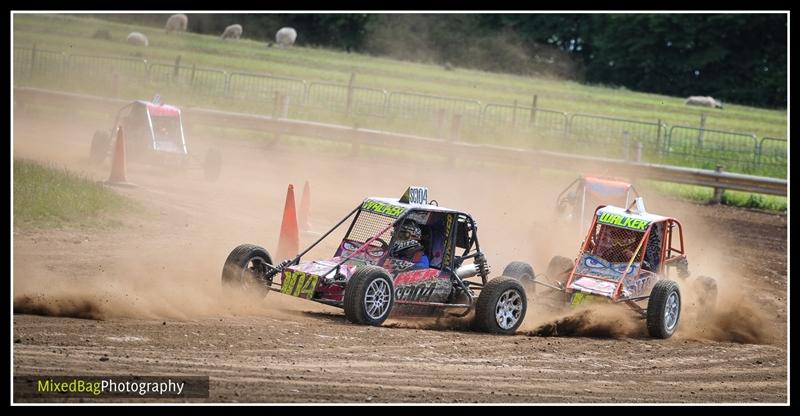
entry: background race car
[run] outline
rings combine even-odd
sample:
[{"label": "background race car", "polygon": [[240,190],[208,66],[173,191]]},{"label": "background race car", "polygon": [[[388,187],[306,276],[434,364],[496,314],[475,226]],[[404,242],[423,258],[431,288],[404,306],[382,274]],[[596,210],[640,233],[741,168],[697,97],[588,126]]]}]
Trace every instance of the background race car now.
[{"label": "background race car", "polygon": [[200,166],[203,170],[206,179],[215,180],[219,177],[222,161],[221,153],[213,147],[208,150],[202,162],[189,153],[181,117],[181,110],[177,107],[160,103],[155,98],[153,102],[137,100],[121,108],[117,113],[110,129],[96,131],[92,140],[89,159],[98,164],[103,162],[115,146],[118,130],[121,126],[124,135],[126,155],[132,160],[155,165],[170,166],[185,168],[192,164]]}]

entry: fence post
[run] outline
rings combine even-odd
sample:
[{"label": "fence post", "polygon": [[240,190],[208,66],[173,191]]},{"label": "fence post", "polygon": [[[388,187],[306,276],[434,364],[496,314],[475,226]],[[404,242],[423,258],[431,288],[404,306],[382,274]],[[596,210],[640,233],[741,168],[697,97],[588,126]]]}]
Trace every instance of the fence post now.
[{"label": "fence post", "polygon": [[[716,187],[715,186],[712,200],[712,204],[721,204],[724,190],[724,188]],[[723,171],[723,166],[721,165],[717,165],[715,169],[716,174],[717,173],[722,173]]]},{"label": "fence post", "polygon": [[515,98],[513,105],[512,120],[512,129],[515,129],[516,127],[517,110],[518,106],[518,102]]},{"label": "fence post", "polygon": [[757,137],[754,136],[755,144],[754,166],[756,168],[760,167],[761,161],[761,157],[762,149],[764,138],[763,138],[759,141]]},{"label": "fence post", "polygon": [[533,126],[535,123],[536,114],[537,110],[538,95],[534,95],[533,98],[532,106],[529,121],[529,126]]},{"label": "fence post", "polygon": [[657,151],[660,156],[662,153],[661,138],[661,134],[662,120],[658,118],[657,123],[657,128],[656,147]]},{"label": "fence post", "polygon": [[288,118],[289,102],[290,96],[286,94],[282,94],[276,91],[274,96],[273,109],[273,118]]},{"label": "fence post", "polygon": [[437,133],[438,137],[443,138],[447,138],[446,131],[445,132],[446,124],[446,109],[438,109],[436,114],[437,126]]},{"label": "fence post", "polygon": [[282,94],[281,97],[281,118],[288,118],[289,113],[290,99],[291,96],[287,94]]},{"label": "fence post", "polygon": [[32,78],[36,64],[37,52],[37,45],[35,42],[32,47],[31,63],[29,73],[29,78]]},{"label": "fence post", "polygon": [[[453,114],[451,123],[450,134],[448,138],[448,142],[452,143],[456,141],[460,141],[461,136],[462,118],[462,114]],[[455,162],[455,158],[452,151],[450,151],[448,157],[448,166],[454,166]]]},{"label": "fence post", "polygon": [[119,97],[119,75],[115,70],[112,74],[112,96],[116,98]]},{"label": "fence post", "polygon": [[224,71],[224,90],[223,92],[225,97],[229,97],[230,95],[230,79],[232,75],[226,71]]},{"label": "fence post", "polygon": [[699,132],[698,139],[698,146],[702,149],[704,145],[704,131],[706,123],[706,115],[707,114],[703,113],[701,115]]},{"label": "fence post", "polygon": [[355,121],[353,127],[353,140],[351,144],[351,148],[350,157],[360,157],[360,148],[361,137],[359,133],[359,125],[358,121]]},{"label": "fence post", "polygon": [[635,144],[635,155],[634,160],[636,163],[640,163],[642,161],[642,157],[643,145],[641,141],[636,141]]},{"label": "fence post", "polygon": [[462,118],[462,114],[453,114],[452,119],[450,134],[449,140],[452,142],[456,141],[460,141],[461,137]]},{"label": "fence post", "polygon": [[194,86],[195,73],[196,69],[196,63],[193,63],[192,66],[190,80],[190,86]]},{"label": "fence post", "polygon": [[351,110],[352,98],[353,86],[355,77],[355,73],[351,73],[351,76],[348,84],[348,88],[346,106],[346,115],[350,116],[349,115]]},{"label": "fence post", "polygon": [[181,55],[177,55],[174,66],[172,81],[174,85],[177,81],[179,75],[179,71],[181,59]]},{"label": "fence post", "polygon": [[626,129],[626,131],[623,131],[623,159],[626,161],[630,161],[630,140],[629,133]]}]

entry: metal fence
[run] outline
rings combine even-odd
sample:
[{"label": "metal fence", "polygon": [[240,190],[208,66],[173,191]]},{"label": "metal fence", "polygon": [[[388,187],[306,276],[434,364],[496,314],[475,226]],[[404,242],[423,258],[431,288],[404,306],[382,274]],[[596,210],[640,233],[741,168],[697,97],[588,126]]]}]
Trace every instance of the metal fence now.
[{"label": "metal fence", "polygon": [[698,128],[688,126],[672,126],[669,131],[666,148],[668,154],[694,160],[705,167],[711,167],[715,164],[722,164],[727,168],[747,172],[751,172],[755,170],[757,163],[757,137],[752,134]]},{"label": "metal fence", "polygon": [[259,101],[273,101],[275,97],[276,93],[290,97],[292,103],[303,105],[305,97],[305,93],[307,84],[305,80],[285,77],[246,73],[231,73],[228,78],[228,83],[225,90],[228,97],[245,99]]},{"label": "metal fence", "polygon": [[403,118],[440,120],[442,112],[454,115],[460,115],[464,125],[475,127],[480,124],[482,104],[477,100],[404,92],[389,92],[387,111],[388,116]]},{"label": "metal fence", "polygon": [[513,105],[494,103],[482,104],[479,100],[398,91],[390,92],[381,89],[326,82],[307,82],[301,79],[269,75],[226,71],[172,63],[148,62],[142,58],[74,54],[30,48],[15,47],[13,52],[15,77],[21,80],[42,79],[59,80],[63,78],[91,80],[95,87],[114,86],[120,80],[145,80],[154,86],[168,85],[189,89],[193,94],[248,100],[274,106],[280,96],[289,96],[291,107],[305,107],[335,113],[371,117],[383,124],[395,119],[406,125],[405,120],[415,120],[413,128],[443,137],[447,128],[479,133],[498,128],[527,139],[532,133],[538,137],[538,146],[579,152],[583,149],[597,155],[628,158],[637,143],[642,143],[642,161],[661,162],[711,167],[721,163],[728,169],[750,173],[762,170],[772,175],[785,175],[788,156],[786,139],[764,137],[759,140],[754,134],[713,130],[688,126],[668,126],[660,121],[646,121],[585,114],[573,114],[535,107],[536,98],[532,106]]},{"label": "metal fence", "polygon": [[567,136],[579,142],[610,145],[619,143],[625,145],[631,143],[640,142],[648,151],[658,152],[662,150],[663,131],[665,127],[663,123],[642,121],[584,114],[572,114],[569,118]]},{"label": "metal fence", "polygon": [[148,67],[148,79],[151,83],[160,84],[172,84],[180,86],[187,86],[191,88],[193,93],[211,96],[224,96],[226,87],[228,74],[224,71],[198,68],[194,65],[190,66],[180,66],[158,63],[151,63]]},{"label": "metal fence", "polygon": [[757,165],[771,168],[783,173],[785,177],[788,164],[788,145],[786,139],[768,137],[764,137],[759,140],[756,162]]},{"label": "metal fence", "polygon": [[361,87],[352,87],[348,85],[324,82],[311,82],[308,86],[307,94],[305,98],[305,104],[310,107],[323,108],[332,111],[343,113],[382,117],[386,115],[386,110],[388,99],[388,92],[380,89]]},{"label": "metal fence", "polygon": [[68,56],[66,70],[70,78],[89,79],[95,81],[111,79],[118,77],[128,79],[145,80],[147,77],[147,60],[136,58],[113,57],[105,56],[72,54]]},{"label": "metal fence", "polygon": [[483,109],[481,125],[488,127],[508,127],[514,129],[531,129],[548,132],[555,132],[562,133],[567,131],[568,114],[564,112],[539,108],[535,108],[531,106],[519,106],[499,104],[486,104]]},{"label": "metal fence", "polygon": [[62,75],[67,63],[68,56],[64,53],[33,48],[14,48],[14,70],[16,75],[25,78],[31,78],[37,75]]}]

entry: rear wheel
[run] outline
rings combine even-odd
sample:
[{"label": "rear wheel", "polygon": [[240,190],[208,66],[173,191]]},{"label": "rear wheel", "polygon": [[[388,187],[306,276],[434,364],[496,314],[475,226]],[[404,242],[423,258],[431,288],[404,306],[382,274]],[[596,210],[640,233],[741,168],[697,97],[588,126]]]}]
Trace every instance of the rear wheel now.
[{"label": "rear wheel", "polygon": [[353,323],[365,325],[379,326],[387,319],[392,309],[394,300],[394,290],[392,278],[385,269],[375,266],[362,266],[355,271],[348,281],[345,289],[344,302],[344,310],[346,318]]},{"label": "rear wheel", "polygon": [[101,164],[105,159],[109,152],[111,141],[110,132],[98,130],[95,133],[92,140],[90,151],[90,159],[92,163]]},{"label": "rear wheel", "polygon": [[554,256],[550,261],[547,269],[546,276],[555,283],[560,282],[562,287],[566,284],[569,274],[574,266],[574,262],[572,259],[562,256]]},{"label": "rear wheel", "polygon": [[267,264],[272,265],[272,260],[270,255],[265,248],[250,244],[243,244],[236,247],[229,255],[225,262],[222,273],[222,282],[225,286],[242,290],[262,296],[268,294],[271,281],[265,278],[268,269]]},{"label": "rear wheel", "polygon": [[698,312],[700,319],[706,320],[711,318],[715,312],[718,295],[718,290],[716,280],[707,276],[699,276],[695,282],[698,301]]},{"label": "rear wheel", "polygon": [[501,276],[490,281],[483,287],[478,298],[475,312],[474,325],[478,330],[493,333],[510,335],[516,331],[524,319],[527,307],[527,300],[524,289],[517,279]]},{"label": "rear wheel", "polygon": [[507,265],[503,271],[502,276],[505,276],[513,278],[519,281],[527,292],[531,293],[535,293],[536,286],[534,282],[535,280],[535,274],[531,265],[525,262],[517,261],[513,261]]},{"label": "rear wheel", "polygon": [[646,314],[646,322],[648,331],[651,336],[664,339],[671,337],[677,330],[681,309],[681,297],[678,285],[675,281],[663,279],[656,282],[650,294]]},{"label": "rear wheel", "polygon": [[222,158],[221,153],[218,149],[212,148],[207,151],[203,166],[205,178],[210,181],[214,181],[218,179],[221,170]]}]

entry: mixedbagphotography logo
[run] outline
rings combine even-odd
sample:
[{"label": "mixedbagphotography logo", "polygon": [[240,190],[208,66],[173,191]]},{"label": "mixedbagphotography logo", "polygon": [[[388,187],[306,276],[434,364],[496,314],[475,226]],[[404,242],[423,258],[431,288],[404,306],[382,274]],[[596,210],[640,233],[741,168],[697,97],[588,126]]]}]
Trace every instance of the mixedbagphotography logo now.
[{"label": "mixedbagphotography logo", "polygon": [[145,377],[127,376],[63,376],[29,375],[27,376],[14,376],[14,400],[34,399],[95,398],[125,398],[168,399],[209,398],[209,376],[149,376]]}]

